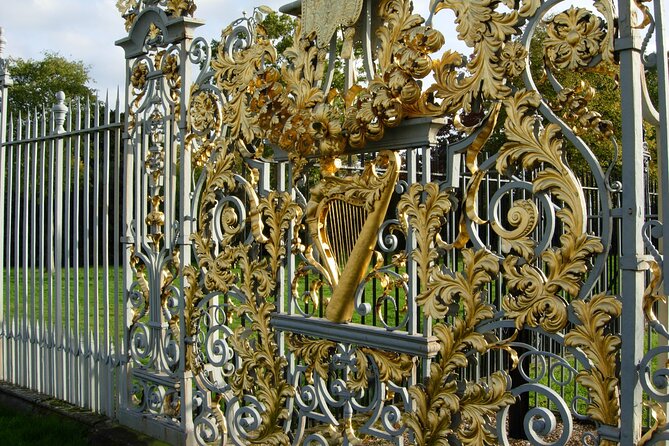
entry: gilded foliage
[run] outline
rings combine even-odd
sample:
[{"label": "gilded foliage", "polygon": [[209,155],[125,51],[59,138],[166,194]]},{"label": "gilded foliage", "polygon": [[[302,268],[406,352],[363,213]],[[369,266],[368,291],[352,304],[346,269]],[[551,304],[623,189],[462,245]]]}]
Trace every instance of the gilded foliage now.
[{"label": "gilded foliage", "polygon": [[[509,384],[506,372],[499,372],[491,376],[487,384],[458,381],[457,370],[468,365],[468,352],[473,351],[484,353],[492,347],[491,341],[495,335],[481,333],[476,330],[479,323],[493,317],[494,308],[485,301],[482,291],[496,276],[498,264],[497,258],[491,253],[484,251],[463,250],[465,270],[447,278],[448,284],[444,282],[442,290],[449,292],[452,298],[458,295],[463,314],[455,317],[452,324],[438,324],[434,326],[434,333],[440,341],[440,352],[438,359],[431,363],[430,376],[426,384],[409,388],[410,394],[416,404],[416,411],[405,416],[405,422],[416,434],[416,440],[418,445],[451,445],[450,437],[455,436],[465,444],[473,444],[496,445],[493,420],[499,409],[513,403],[514,399],[507,390]],[[453,416],[458,412],[462,414],[462,418]],[[449,286],[456,286],[454,292],[450,291]]]},{"label": "gilded foliage", "polygon": [[591,367],[578,373],[576,377],[577,382],[588,389],[590,401],[587,408],[587,414],[594,420],[606,425],[618,425],[620,410],[618,379],[616,371],[621,340],[619,336],[605,333],[607,326],[611,320],[619,317],[622,310],[622,303],[614,297],[601,294],[593,297],[588,301],[573,301],[572,305],[580,324],[574,327],[565,337],[565,345],[581,349],[589,360]]},{"label": "gilded foliage", "polygon": [[465,306],[466,314],[477,314],[481,317],[492,317],[492,313],[489,313],[482,308],[468,307],[466,305],[479,305],[480,301],[468,296],[475,296],[483,290],[492,277],[496,276],[499,271],[499,263],[497,257],[483,250],[474,252],[470,249],[462,250],[464,268],[462,272],[445,271],[436,267],[431,269],[431,274],[429,282],[424,291],[418,295],[416,302],[423,307],[424,313],[428,316],[440,319],[458,309],[458,302],[461,297],[469,297],[462,300]]},{"label": "gilded foliage", "polygon": [[[425,185],[417,183],[411,185],[408,191],[402,197],[398,206],[398,210],[400,217],[400,223],[407,235],[410,229],[414,231],[417,247],[412,251],[411,255],[418,265],[418,275],[423,284],[427,284],[429,280],[431,265],[439,256],[436,244],[443,244],[440,240],[439,233],[445,217],[451,208],[450,192],[440,190],[438,183],[429,183]],[[424,305],[424,312],[429,315],[440,310]],[[422,294],[418,299],[420,305],[426,304],[425,300],[430,298]]]},{"label": "gilded foliage", "polygon": [[[240,403],[247,394],[255,394],[262,406],[260,427],[248,440],[255,444],[287,443],[289,439],[283,430],[294,389],[286,381],[287,361],[280,354],[270,320],[278,287],[280,266],[289,254],[286,236],[292,226],[299,228],[304,217],[320,230],[315,203],[334,190],[343,200],[370,211],[379,200],[383,183],[370,162],[362,175],[342,179],[336,171],[337,159],[350,148],[364,148],[409,117],[431,117],[492,110],[466,154],[466,164],[472,175],[462,207],[470,223],[489,226],[504,241],[498,256],[486,249],[462,249],[462,264],[453,270],[440,266],[439,257],[444,249],[464,248],[470,228],[461,223],[462,238],[449,246],[440,237],[448,213],[455,207],[454,194],[437,183],[411,184],[398,203],[399,222],[405,234],[413,233],[416,246],[408,255],[416,267],[421,290],[414,300],[426,317],[449,320],[432,324],[440,349],[426,381],[408,389],[416,410],[405,415],[406,425],[414,431],[418,445],[496,445],[495,414],[514,402],[506,370],[474,383],[461,379],[460,372],[476,356],[500,347],[517,359],[511,345],[480,327],[501,315],[520,329],[528,325],[554,333],[567,327],[570,304],[582,323],[568,333],[565,344],[583,350],[593,366],[578,374],[577,381],[590,391],[589,416],[603,424],[616,424],[619,408],[615,367],[618,338],[605,332],[606,323],[620,314],[615,299],[599,295],[588,301],[577,300],[591,258],[604,249],[600,241],[586,233],[585,199],[578,180],[564,159],[562,138],[557,124],[542,125],[536,116],[541,100],[539,93],[513,89],[510,80],[526,71],[527,48],[516,36],[542,3],[538,0],[516,2],[433,0],[434,13],[447,8],[455,11],[458,37],[475,50],[469,60],[447,50],[438,61],[431,56],[443,46],[445,37],[414,13],[410,0],[379,0],[374,71],[368,82],[343,92],[322,89],[327,55],[317,29],[297,29],[293,44],[280,59],[261,25],[239,37],[239,28],[224,30],[222,41],[244,39],[246,44],[231,51],[223,44],[211,65],[223,102],[214,94],[191,90],[189,143],[198,140],[201,148],[192,158],[205,174],[194,244],[200,271],[188,270],[187,304],[189,334],[199,316],[195,309],[205,292],[235,293],[239,300],[232,303],[236,316],[250,322],[229,338],[237,364],[231,379],[232,390]],[[495,154],[497,171],[509,178],[521,171],[529,174],[534,197],[548,196],[564,229],[558,245],[537,254],[534,237],[540,213],[535,199],[515,199],[505,218],[510,227],[481,219],[477,214],[478,190],[487,172],[478,169],[477,159],[495,127],[501,104],[505,107],[504,131],[508,142]],[[606,54],[612,31],[598,18],[573,8],[550,21],[545,49],[553,67],[571,69],[589,65],[597,54]],[[310,190],[310,201],[306,206],[282,191],[256,192],[255,173],[251,170],[246,181],[239,176],[237,168],[267,143],[288,153],[294,182],[299,179],[308,158],[319,157],[323,180]],[[346,354],[350,360],[347,387],[350,391],[364,391],[372,379],[399,384],[414,372],[414,357],[355,345]],[[327,382],[333,358],[344,348],[334,341],[287,334],[287,347],[307,368],[306,379],[313,382],[313,372]],[[292,291],[314,269],[335,286],[334,274],[322,265],[324,254],[301,244],[297,230],[291,243],[307,262],[294,273]],[[563,92],[562,107],[584,127],[607,127],[598,117],[579,108],[581,91]],[[507,288],[500,312],[488,302],[487,288],[501,275]],[[323,281],[314,279],[304,294],[316,305]],[[246,214],[225,203],[225,197],[245,195]],[[131,80],[138,89],[147,83],[145,70],[138,65]],[[435,83],[423,90],[421,80],[432,74]],[[249,243],[241,242],[242,229],[250,227]],[[352,30],[345,30],[345,46],[351,46]],[[608,2],[599,0],[594,5],[607,12]],[[389,281],[379,276],[385,291]],[[173,2],[181,12],[181,2]]]},{"label": "gilded foliage", "polygon": [[[380,350],[357,345],[354,349],[354,366],[348,378],[347,387],[353,391],[361,391],[367,389],[369,381],[376,375],[379,381],[385,383],[389,382],[400,383],[411,374],[413,367],[413,360],[409,355]],[[330,374],[329,370],[332,360],[336,353],[337,346],[335,342],[325,339],[312,339],[302,335],[292,334],[287,337],[288,347],[298,360],[302,361],[307,365],[306,376],[309,381],[313,382],[312,374],[314,370],[320,378],[327,381]],[[370,370],[374,366],[376,372],[370,375]]]},{"label": "gilded foliage", "polygon": [[562,205],[555,215],[564,223],[565,233],[560,237],[561,247],[548,249],[541,254],[546,273],[533,265],[520,261],[516,256],[510,255],[503,260],[503,271],[509,293],[503,300],[503,307],[519,329],[525,324],[540,326],[550,332],[555,332],[565,327],[567,320],[567,303],[560,294],[563,290],[573,297],[578,295],[583,275],[587,272],[589,258],[603,250],[601,242],[585,233],[585,202],[578,180],[563,159],[561,140],[558,125],[551,124],[536,132],[536,118],[530,113],[539,103],[538,93],[522,91],[515,94],[506,104],[508,118],[505,125],[508,142],[502,148],[497,159],[497,169],[501,172],[519,165],[528,170],[540,167],[533,181],[533,193],[538,194],[550,192]]},{"label": "gilded foliage", "polygon": [[257,209],[251,210],[262,215],[260,219],[269,232],[268,237],[263,239],[269,259],[269,267],[273,281],[277,281],[277,273],[280,265],[286,254],[285,235],[291,222],[300,221],[302,217],[303,212],[301,207],[291,199],[290,194],[286,192],[280,193],[276,191],[271,191],[267,196],[260,199]]},{"label": "gilded foliage", "polygon": [[506,98],[511,91],[506,79],[508,74],[518,72],[520,67],[510,65],[507,55],[516,53],[520,50],[512,43],[511,38],[519,33],[519,29],[525,19],[532,16],[540,5],[539,0],[527,0],[522,2],[517,10],[506,12],[496,11],[500,0],[476,0],[465,2],[457,0],[437,0],[432,2],[436,12],[447,8],[453,10],[456,16],[458,38],[474,49],[473,56],[466,66],[469,75],[460,78],[455,68],[462,63],[460,59],[455,53],[445,52],[435,70],[435,84],[427,89],[427,95],[433,94],[442,101],[440,107],[441,113],[448,112],[453,113],[462,108],[467,112],[471,111],[474,104],[480,97],[493,100]]}]

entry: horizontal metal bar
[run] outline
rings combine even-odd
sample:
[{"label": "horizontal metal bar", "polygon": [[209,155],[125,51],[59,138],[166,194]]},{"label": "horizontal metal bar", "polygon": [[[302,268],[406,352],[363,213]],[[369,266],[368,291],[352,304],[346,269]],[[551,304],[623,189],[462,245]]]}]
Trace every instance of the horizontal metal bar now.
[{"label": "horizontal metal bar", "polygon": [[272,326],[280,331],[294,333],[316,338],[327,339],[336,342],[348,343],[417,356],[430,358],[436,356],[439,350],[439,342],[435,336],[425,337],[421,335],[410,335],[405,332],[389,331],[381,327],[367,326],[355,324],[340,324],[331,322],[325,319],[317,318],[308,318],[298,315],[273,314],[271,320]]},{"label": "horizontal metal bar", "polygon": [[69,131],[61,133],[42,136],[25,139],[14,140],[3,143],[0,147],[11,146],[35,142],[42,142],[60,139],[64,139],[68,137],[82,135],[106,130],[119,129],[123,127],[123,123],[119,122],[101,126]]},{"label": "horizontal metal bar", "polygon": [[170,388],[178,389],[180,386],[180,379],[178,376],[170,375],[163,373],[157,373],[152,370],[146,370],[138,368],[133,368],[131,372],[133,376],[141,380],[146,382],[150,382]]}]

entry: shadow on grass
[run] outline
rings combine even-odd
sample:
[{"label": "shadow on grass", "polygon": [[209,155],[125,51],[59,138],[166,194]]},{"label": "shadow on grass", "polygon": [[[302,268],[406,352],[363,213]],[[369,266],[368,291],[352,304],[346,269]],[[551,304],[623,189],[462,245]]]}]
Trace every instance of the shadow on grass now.
[{"label": "shadow on grass", "polygon": [[48,414],[30,413],[10,408],[4,405],[0,405],[0,437],[2,444],[14,446],[32,445],[49,446],[83,446],[88,445],[88,427],[56,415]]}]

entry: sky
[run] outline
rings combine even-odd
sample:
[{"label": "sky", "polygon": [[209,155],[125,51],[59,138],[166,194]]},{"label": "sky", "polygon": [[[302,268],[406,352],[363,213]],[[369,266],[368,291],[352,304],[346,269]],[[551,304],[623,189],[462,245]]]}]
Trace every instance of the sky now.
[{"label": "sky", "polygon": [[[39,59],[45,51],[56,52],[69,59],[83,61],[90,69],[90,74],[93,81],[91,86],[103,95],[108,89],[114,97],[117,87],[124,87],[124,52],[114,43],[126,35],[124,22],[115,6],[117,0],[0,0],[0,24],[7,42],[4,57],[10,57]],[[204,20],[205,25],[197,29],[197,35],[207,39],[218,38],[222,29],[245,12],[250,13],[255,6],[266,5],[276,10],[292,0],[196,0],[197,10],[194,17]],[[449,11],[443,11],[434,25],[447,35],[447,41],[455,44],[448,47],[462,51],[453,34],[454,25]],[[429,0],[415,0],[416,11],[427,18]]]},{"label": "sky", "polygon": [[[80,60],[90,67],[90,74],[93,81],[91,86],[102,94],[109,89],[114,95],[118,85],[122,89],[124,81],[124,54],[120,47],[115,46],[115,41],[126,36],[124,22],[115,6],[117,0],[0,0],[0,25],[3,29],[6,42],[4,57],[14,57],[39,59],[45,51],[56,52],[70,60]],[[198,35],[204,37],[208,40],[219,37],[221,30],[245,11],[250,13],[254,7],[263,4],[278,9],[286,0],[195,0],[198,8],[194,17],[205,20],[205,25],[198,29]]]}]

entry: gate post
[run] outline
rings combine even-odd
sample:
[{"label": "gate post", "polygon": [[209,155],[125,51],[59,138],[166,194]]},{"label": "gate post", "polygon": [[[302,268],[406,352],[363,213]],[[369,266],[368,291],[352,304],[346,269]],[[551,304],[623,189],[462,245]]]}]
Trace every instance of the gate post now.
[{"label": "gate post", "polygon": [[173,444],[190,445],[195,443],[192,410],[192,376],[185,359],[187,326],[184,317],[184,267],[190,264],[190,184],[191,180],[190,153],[185,147],[188,128],[187,113],[192,81],[189,53],[194,29],[203,23],[190,17],[194,10],[193,1],[187,1],[174,5],[153,1],[120,8],[129,30],[129,35],[115,43],[124,49],[126,61],[126,102],[124,152],[126,184],[124,254],[124,304],[126,312],[124,358],[127,363],[122,370],[120,419],[122,423]]},{"label": "gate post", "polygon": [[635,15],[637,6],[633,0],[619,0],[619,34],[615,44],[615,48],[620,58],[620,75],[622,110],[627,111],[622,120],[622,225],[625,229],[625,236],[622,240],[621,273],[622,279],[621,296],[623,308],[621,320],[622,326],[621,371],[621,398],[620,445],[634,445],[639,441],[642,431],[642,394],[637,367],[643,355],[644,345],[643,293],[645,285],[644,271],[645,267],[642,233],[644,220],[643,133],[642,110],[642,88],[640,82],[640,75],[643,71],[641,56],[642,41],[639,32],[635,27]]}]

